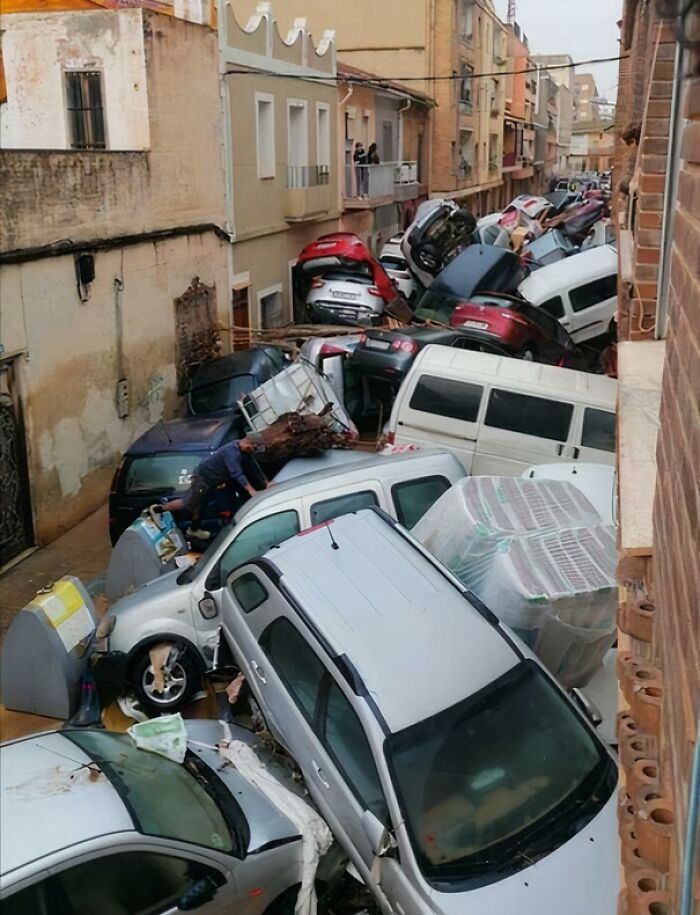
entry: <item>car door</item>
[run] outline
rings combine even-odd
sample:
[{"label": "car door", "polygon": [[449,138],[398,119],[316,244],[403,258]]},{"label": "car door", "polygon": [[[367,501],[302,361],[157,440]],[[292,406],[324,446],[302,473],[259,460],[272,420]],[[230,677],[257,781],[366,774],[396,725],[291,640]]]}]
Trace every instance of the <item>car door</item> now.
[{"label": "car door", "polygon": [[495,386],[490,392],[484,419],[481,425],[476,455],[472,470],[472,474],[519,475],[531,464],[570,460],[567,456],[567,446],[570,442],[574,404],[565,400],[518,392]]},{"label": "car door", "polygon": [[586,406],[581,406],[577,420],[574,441],[571,451],[571,458],[575,460],[614,465],[616,448],[616,413],[612,410],[608,410]]},{"label": "car door", "polygon": [[203,915],[226,915],[235,899],[234,885],[226,882],[226,876],[219,868],[205,864],[198,860],[161,851],[118,851],[82,861],[70,867],[52,869],[51,875],[43,886],[50,903],[47,911],[54,915],[126,915],[176,915],[186,894],[198,894],[201,901],[196,910]]},{"label": "car door", "polygon": [[479,420],[484,392],[484,386],[474,382],[460,380],[427,373],[414,376],[412,388],[403,399],[398,415],[395,439],[396,444],[408,443],[428,447],[446,448],[454,453],[462,463],[467,473],[471,472],[479,429]]},{"label": "car door", "polygon": [[570,288],[568,295],[569,315],[571,323],[569,330],[575,342],[581,342],[607,333],[617,311],[617,273],[610,274]]}]

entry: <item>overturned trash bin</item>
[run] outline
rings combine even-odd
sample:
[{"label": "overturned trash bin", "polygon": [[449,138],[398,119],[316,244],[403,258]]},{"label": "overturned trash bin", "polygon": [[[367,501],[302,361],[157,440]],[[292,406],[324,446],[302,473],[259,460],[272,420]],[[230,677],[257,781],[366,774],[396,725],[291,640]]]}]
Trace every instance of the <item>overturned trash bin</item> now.
[{"label": "overturned trash bin", "polygon": [[50,589],[41,592],[16,615],[5,637],[0,658],[0,700],[7,709],[63,719],[68,718],[76,711],[80,697],[79,681],[87,669],[87,656],[95,633],[97,622],[93,602],[80,580],[72,576],[66,576],[53,584]]},{"label": "overturned trash bin", "polygon": [[184,536],[177,526],[170,511],[156,516],[147,508],[121,536],[113,548],[106,576],[105,591],[110,601],[114,601],[144,584],[176,568],[175,558],[187,553],[188,547]]}]

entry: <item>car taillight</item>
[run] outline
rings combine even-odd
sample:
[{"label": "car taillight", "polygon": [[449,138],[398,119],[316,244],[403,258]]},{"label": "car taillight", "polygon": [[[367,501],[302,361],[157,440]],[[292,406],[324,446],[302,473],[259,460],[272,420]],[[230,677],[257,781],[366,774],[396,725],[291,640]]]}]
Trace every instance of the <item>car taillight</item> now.
[{"label": "car taillight", "polygon": [[418,346],[416,342],[411,340],[394,340],[391,344],[390,349],[407,353],[416,353],[418,350]]},{"label": "car taillight", "polygon": [[325,284],[324,281],[318,278],[314,278],[311,282],[311,288],[323,288]]},{"label": "car taillight", "polygon": [[116,493],[117,489],[117,485],[124,463],[124,459],[122,459],[117,466],[115,470],[111,481],[110,488],[110,494]]},{"label": "car taillight", "polygon": [[368,338],[367,334],[362,333],[364,334],[360,334],[359,339],[359,343],[363,345],[364,344],[366,343]]},{"label": "car taillight", "polygon": [[370,286],[368,289],[369,294],[379,297],[381,297],[381,293],[379,289],[375,286]]},{"label": "car taillight", "polygon": [[393,446],[395,443],[395,431],[391,431],[387,433],[387,444]]}]

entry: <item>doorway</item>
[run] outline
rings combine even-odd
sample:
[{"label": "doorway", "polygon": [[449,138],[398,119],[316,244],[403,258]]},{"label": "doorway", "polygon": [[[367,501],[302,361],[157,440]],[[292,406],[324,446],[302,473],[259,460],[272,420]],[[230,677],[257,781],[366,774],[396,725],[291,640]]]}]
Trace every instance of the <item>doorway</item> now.
[{"label": "doorway", "polygon": [[18,394],[14,362],[0,363],[0,568],[34,544],[29,479],[26,455],[26,445],[20,400]]}]

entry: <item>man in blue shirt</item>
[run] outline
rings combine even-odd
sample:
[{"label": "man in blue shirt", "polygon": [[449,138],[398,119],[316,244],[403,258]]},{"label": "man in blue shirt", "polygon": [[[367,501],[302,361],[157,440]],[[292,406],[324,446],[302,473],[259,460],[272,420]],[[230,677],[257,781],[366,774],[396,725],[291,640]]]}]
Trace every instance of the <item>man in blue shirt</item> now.
[{"label": "man in blue shirt", "polygon": [[[237,483],[251,496],[255,495],[256,491],[249,481],[242,468],[242,453],[251,453],[265,450],[263,446],[248,438],[244,438],[224,445],[200,462],[193,472],[189,489],[182,497],[174,499],[153,507],[156,512],[189,510],[191,514],[191,523],[186,535],[201,540],[209,539],[211,533],[200,528],[201,514],[209,493],[220,486],[233,482]],[[265,479],[265,484],[268,489],[272,484]]]}]

